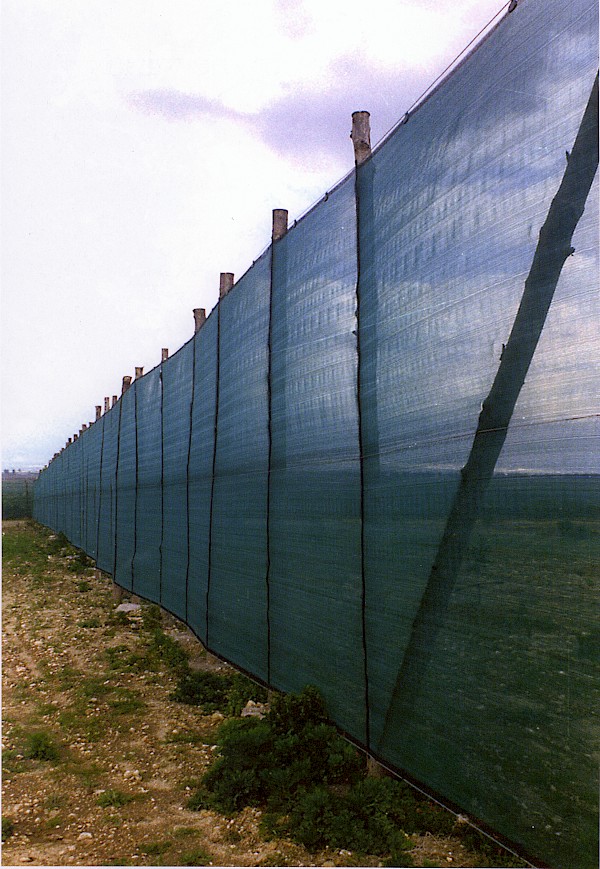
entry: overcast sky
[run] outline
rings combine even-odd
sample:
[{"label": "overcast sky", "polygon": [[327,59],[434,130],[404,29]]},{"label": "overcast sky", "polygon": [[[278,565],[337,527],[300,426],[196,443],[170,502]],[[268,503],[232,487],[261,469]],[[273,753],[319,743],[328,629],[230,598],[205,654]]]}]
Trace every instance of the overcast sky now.
[{"label": "overcast sky", "polygon": [[2,467],[38,468],[93,416],[104,396],[120,393],[121,379],[139,364],[147,371],[159,363],[162,346],[174,352],[193,334],[193,307],[214,307],[221,270],[241,276],[269,243],[272,208],[288,208],[291,222],[352,168],[351,112],[370,110],[373,145],[385,134],[480,29],[506,4],[499,0],[255,0],[2,0]]}]

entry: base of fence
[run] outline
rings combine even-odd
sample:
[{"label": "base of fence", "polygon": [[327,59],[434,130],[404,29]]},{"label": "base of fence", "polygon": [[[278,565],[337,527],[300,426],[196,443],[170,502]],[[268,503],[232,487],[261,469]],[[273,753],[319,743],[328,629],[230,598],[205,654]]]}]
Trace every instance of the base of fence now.
[{"label": "base of fence", "polygon": [[377,761],[373,758],[367,755],[367,776],[370,778],[382,778],[387,776],[388,774],[387,770]]}]

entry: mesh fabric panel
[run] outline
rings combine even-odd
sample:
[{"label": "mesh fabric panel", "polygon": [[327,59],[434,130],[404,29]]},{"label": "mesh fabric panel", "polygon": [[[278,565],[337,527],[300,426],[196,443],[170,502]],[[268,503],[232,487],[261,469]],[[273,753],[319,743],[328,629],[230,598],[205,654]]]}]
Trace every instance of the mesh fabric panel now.
[{"label": "mesh fabric panel", "polygon": [[[373,737],[380,754],[514,839],[535,843],[533,851],[566,866],[592,830],[568,842],[564,837],[574,787],[565,779],[552,803],[553,831],[532,825],[541,760],[559,747],[537,722],[550,716],[544,685],[549,684],[541,670],[524,671],[525,650],[514,635],[535,631],[544,592],[531,589],[531,573],[518,577],[524,539],[518,526],[484,544],[476,534],[469,555],[471,578],[482,550],[505,580],[487,585],[481,575],[471,598],[462,583],[467,567],[462,568],[448,608],[434,607],[425,615],[432,626],[425,645],[416,642],[413,630],[441,543],[447,516],[473,443],[472,437],[509,337],[542,226],[563,177],[594,78],[596,61],[594,7],[586,2],[548,6],[543,17],[537,4],[525,2],[373,158],[372,264],[360,262],[372,275],[372,293],[364,293],[363,317],[378,352],[366,352],[364,389],[368,438],[365,448],[368,655]],[[546,419],[598,404],[590,385],[594,377],[589,355],[577,351],[578,389],[570,389],[569,339],[590,343],[580,324],[589,314],[592,272],[587,251],[570,270],[578,273],[579,288],[571,288],[571,311],[556,297],[516,413],[529,404],[535,420],[546,406]],[[557,471],[544,439],[561,428],[554,423],[533,435],[535,456],[520,453],[513,434],[505,449],[515,450],[511,470]],[[570,486],[565,478],[545,488],[549,516]],[[491,678],[499,655],[512,680]],[[586,622],[586,599],[572,597],[572,606]],[[519,629],[509,601],[519,588]],[[503,737],[489,747],[491,726],[501,727]],[[534,692],[527,687],[530,677],[540,678]],[[524,479],[518,489],[531,492],[530,480]],[[507,490],[493,485],[487,498]],[[392,169],[401,166],[413,167],[407,175]],[[525,729],[532,726],[533,737],[520,739]],[[511,709],[502,722],[497,711]],[[581,440],[575,448],[581,463]]]},{"label": "mesh fabric panel", "polygon": [[104,571],[112,574],[114,567],[115,526],[116,482],[116,471],[118,440],[119,406],[116,406],[102,417],[102,446],[101,463],[97,566]]},{"label": "mesh fabric panel", "polygon": [[118,415],[118,451],[116,475],[115,520],[115,567],[113,573],[115,581],[124,588],[131,590],[132,584],[132,566],[135,549],[136,527],[136,490],[137,486],[136,463],[136,391],[139,384],[135,382],[120,399]]},{"label": "mesh fabric panel", "polygon": [[190,406],[192,394],[192,372],[193,348],[190,342],[162,365],[163,389],[163,523],[161,603],[164,607],[182,619],[186,620],[187,596],[186,584],[188,563],[187,492],[187,473],[189,444]]},{"label": "mesh fabric panel", "polygon": [[354,183],[350,178],[273,247],[271,392],[272,396],[272,451],[269,519],[270,529],[270,611],[271,681],[279,687],[295,691],[307,683],[320,685],[334,720],[357,737],[365,740],[365,690],[362,639],[362,588],[360,542],[360,469],[358,461],[358,420],[356,394],[357,343],[356,338],[356,252]]},{"label": "mesh fabric panel", "polygon": [[85,550],[93,559],[97,560],[97,538],[100,503],[100,466],[102,450],[102,426],[93,424],[84,434],[85,476],[86,495]]},{"label": "mesh fabric panel", "polygon": [[203,641],[207,643],[207,600],[209,569],[209,551],[211,524],[212,473],[215,435],[215,426],[218,313],[216,310],[206,321],[196,336],[194,390],[192,425],[192,439],[189,460],[189,516],[190,528],[189,551],[190,556],[188,594],[188,623]]},{"label": "mesh fabric panel", "polygon": [[136,507],[136,538],[133,571],[133,589],[135,593],[156,602],[160,601],[160,554],[162,523],[161,454],[161,368],[156,368],[136,382],[137,420],[137,484]]},{"label": "mesh fabric panel", "polygon": [[209,644],[215,651],[266,681],[268,675],[267,648],[267,550],[266,546],[268,450],[268,394],[267,387],[270,273],[270,259],[266,254],[234,287],[220,303],[220,322],[218,427],[213,505],[212,545],[209,608]]}]

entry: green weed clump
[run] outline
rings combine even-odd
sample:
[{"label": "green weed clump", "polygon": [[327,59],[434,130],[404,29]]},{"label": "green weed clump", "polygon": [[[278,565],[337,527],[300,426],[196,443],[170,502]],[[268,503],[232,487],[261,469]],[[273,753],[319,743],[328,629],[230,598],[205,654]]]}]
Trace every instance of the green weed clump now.
[{"label": "green weed clump", "polygon": [[206,713],[220,711],[227,715],[238,716],[250,698],[256,702],[266,702],[267,696],[266,690],[254,683],[242,674],[238,673],[217,673],[206,671],[195,672],[188,669],[181,673],[177,686],[169,697],[178,702],[200,707]]},{"label": "green weed clump", "polygon": [[189,668],[188,653],[171,637],[163,632],[158,626],[152,630],[149,648],[150,655],[157,658],[177,675],[182,675],[189,673]]},{"label": "green weed clump", "polygon": [[14,834],[15,829],[15,825],[13,819],[7,816],[2,816],[2,842],[5,842],[8,838]]},{"label": "green weed clump", "polygon": [[161,841],[148,843],[140,847],[142,853],[152,856],[161,856],[171,848],[173,843],[167,840],[165,841]]},{"label": "green weed clump", "polygon": [[202,848],[197,848],[183,853],[180,859],[183,866],[205,866],[210,865],[213,859],[211,854]]},{"label": "green weed clump", "polygon": [[[203,778],[201,784],[188,803],[190,809],[213,809],[230,815],[250,805],[263,808],[263,833],[290,838],[313,852],[326,847],[382,857],[386,866],[412,866],[414,861],[409,852],[414,845],[410,835],[428,832],[441,835],[462,835],[452,815],[419,795],[406,783],[395,779],[367,777],[364,759],[328,722],[325,704],[317,689],[308,686],[300,694],[278,695],[273,699],[269,713],[262,721],[252,718],[226,721],[219,729],[217,739],[220,754]],[[515,865],[508,861],[496,865]]]},{"label": "green weed clump", "polygon": [[98,795],[97,804],[103,808],[121,808],[132,800],[131,796],[115,789],[109,789]]},{"label": "green weed clump", "polygon": [[300,797],[317,787],[340,786],[349,787],[361,778],[363,762],[357,752],[346,742],[339,737],[335,729],[327,723],[325,704],[315,688],[307,688],[299,695],[278,696],[273,699],[271,709],[265,719],[229,720],[222,725],[217,736],[220,756],[205,775],[202,786],[190,801],[190,808],[214,808],[229,814],[249,805],[266,806],[275,818],[293,811]]},{"label": "green weed clump", "polygon": [[151,604],[142,608],[142,625],[145,630],[150,631],[160,627],[162,622],[162,617],[161,608],[156,604]]},{"label": "green weed clump", "polygon": [[26,756],[31,759],[43,761],[57,761],[60,757],[60,751],[50,736],[46,733],[42,731],[29,734],[26,737],[26,746],[25,750]]}]

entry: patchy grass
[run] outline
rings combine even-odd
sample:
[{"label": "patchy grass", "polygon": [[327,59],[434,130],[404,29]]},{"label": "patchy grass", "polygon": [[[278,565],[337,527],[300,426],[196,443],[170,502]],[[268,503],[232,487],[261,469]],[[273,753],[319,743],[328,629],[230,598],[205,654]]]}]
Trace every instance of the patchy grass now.
[{"label": "patchy grass", "polygon": [[161,856],[171,849],[173,844],[172,841],[166,840],[167,841],[162,841],[147,843],[139,847],[139,850],[143,853],[152,856]]},{"label": "patchy grass", "polygon": [[212,863],[212,857],[210,853],[203,848],[197,848],[183,853],[179,865],[188,866],[206,866]]},{"label": "patchy grass", "polygon": [[103,808],[120,808],[132,801],[133,797],[130,795],[116,789],[108,789],[99,795],[97,799],[97,804]]}]

